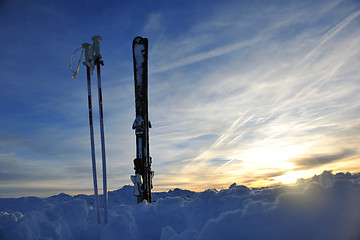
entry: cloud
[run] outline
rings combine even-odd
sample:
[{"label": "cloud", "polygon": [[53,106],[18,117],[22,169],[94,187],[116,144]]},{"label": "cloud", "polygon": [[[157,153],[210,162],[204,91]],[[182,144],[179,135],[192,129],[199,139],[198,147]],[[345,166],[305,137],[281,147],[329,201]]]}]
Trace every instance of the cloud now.
[{"label": "cloud", "polygon": [[259,40],[257,39],[251,39],[253,40],[243,42],[235,43],[215,49],[213,49],[209,51],[196,54],[192,55],[176,60],[176,62],[168,64],[163,65],[160,67],[156,68],[151,72],[153,73],[157,73],[162,72],[192,64],[207,60],[216,57],[231,53],[240,49],[250,46],[254,44]]},{"label": "cloud", "polygon": [[154,13],[150,13],[146,22],[146,24],[143,29],[143,31],[148,32],[156,32],[162,30],[163,28],[162,23],[161,25],[162,19],[162,14],[159,12],[152,12]]},{"label": "cloud", "polygon": [[[227,65],[222,63],[216,66],[216,71],[202,71],[203,76],[190,83],[192,88],[177,88],[179,96],[173,95],[173,101],[178,103],[182,111],[176,112],[166,112],[176,121],[184,125],[177,129],[176,134],[190,134],[202,128],[204,133],[210,129],[218,137],[209,147],[204,149],[191,159],[187,167],[184,162],[183,174],[193,176],[192,166],[198,166],[211,172],[211,159],[242,159],[244,164],[234,167],[244,174],[253,163],[255,168],[262,164],[269,167],[276,161],[280,162],[305,154],[311,155],[318,147],[324,152],[331,151],[331,146],[338,141],[343,141],[341,136],[345,129],[353,129],[353,125],[358,117],[355,110],[359,104],[354,102],[359,86],[354,80],[342,76],[352,69],[356,71],[352,59],[357,57],[356,45],[358,33],[354,24],[358,12],[352,12],[342,18],[338,16],[331,24],[314,24],[309,31],[305,28],[294,28],[291,24],[279,25],[277,29],[259,29],[260,40],[242,51],[237,52],[234,57],[227,51]],[[295,36],[288,37],[285,42],[275,41],[272,37],[277,35],[280,29],[297,29]],[[312,161],[313,166],[337,157],[339,161],[346,160],[344,155],[324,156]],[[356,150],[356,133],[349,133],[350,146],[343,146]],[[189,79],[181,75],[175,78],[180,82]],[[298,11],[299,16],[308,16],[306,12]],[[316,21],[327,18],[324,12]],[[247,52],[252,49],[246,59],[241,55]],[[302,23],[306,25],[311,21],[305,18]],[[207,64],[202,62],[201,69]],[[310,163],[306,167],[310,170]],[[240,167],[247,166],[246,170]],[[207,128],[209,122],[213,123]],[[357,32],[351,33],[351,29]],[[207,116],[203,118],[195,116]],[[181,129],[187,129],[182,133]]]},{"label": "cloud", "polygon": [[65,161],[61,164],[61,168],[59,168],[59,163],[54,161],[49,163],[49,160],[31,160],[18,157],[15,153],[10,153],[6,154],[0,154],[0,180],[4,183],[19,183],[23,182],[27,183],[32,182],[40,182],[57,181],[61,179],[77,178],[78,180],[90,177],[90,161],[86,168],[82,164],[77,162],[70,165]]},{"label": "cloud", "polygon": [[289,171],[285,170],[281,170],[279,171],[275,171],[267,173],[262,174],[260,175],[259,173],[259,176],[263,177],[266,180],[270,178],[270,179],[272,178],[286,174]]},{"label": "cloud", "polygon": [[314,168],[318,168],[324,165],[346,159],[347,157],[354,156],[357,152],[351,149],[345,149],[340,152],[332,154],[315,154],[311,156],[297,159],[289,160],[293,163],[294,163],[297,168],[297,170],[304,170]]},{"label": "cloud", "polygon": [[354,20],[360,15],[360,10],[356,10],[358,11],[355,11],[349,15],[344,19],[338,23],[336,25],[323,35],[319,42],[317,46],[312,50],[298,63],[299,65],[308,60],[315,55],[324,44],[333,38],[341,31],[346,27]]}]

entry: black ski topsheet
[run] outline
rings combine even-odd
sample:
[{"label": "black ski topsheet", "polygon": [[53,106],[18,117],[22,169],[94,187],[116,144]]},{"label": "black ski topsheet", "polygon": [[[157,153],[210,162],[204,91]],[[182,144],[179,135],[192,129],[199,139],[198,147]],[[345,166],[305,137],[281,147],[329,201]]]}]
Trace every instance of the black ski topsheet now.
[{"label": "black ski topsheet", "polygon": [[139,193],[137,194],[138,202],[142,202],[145,198],[150,204],[151,200],[152,177],[151,166],[151,158],[149,155],[149,133],[148,106],[148,38],[136,37],[133,41],[132,49],[133,49],[134,78],[135,96],[135,101],[136,117],[133,126],[136,136],[136,156],[134,163],[135,174],[141,174],[142,182],[139,186]]}]

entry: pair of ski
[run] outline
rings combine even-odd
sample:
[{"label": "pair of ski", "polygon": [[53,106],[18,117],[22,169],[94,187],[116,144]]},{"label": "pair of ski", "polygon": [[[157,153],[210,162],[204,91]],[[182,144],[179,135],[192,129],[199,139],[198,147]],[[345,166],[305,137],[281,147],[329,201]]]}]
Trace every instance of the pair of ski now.
[{"label": "pair of ski", "polygon": [[134,189],[134,195],[137,196],[137,202],[139,203],[145,200],[150,203],[152,202],[151,190],[152,188],[152,180],[154,173],[151,169],[152,158],[150,157],[149,150],[149,128],[151,128],[151,124],[148,118],[148,38],[136,37],[133,41],[132,47],[133,53],[134,76],[135,98],[136,117],[132,127],[135,131],[136,139],[136,157],[134,160],[134,166],[135,174],[130,177],[135,186]]},{"label": "pair of ski", "polygon": [[89,120],[90,132],[91,150],[92,162],[93,178],[95,201],[96,213],[97,217],[97,221],[100,225],[101,221],[100,220],[99,199],[97,181],[96,165],[95,150],[94,135],[93,122],[92,103],[91,86],[91,76],[96,65],[97,72],[98,94],[99,107],[101,144],[102,158],[103,182],[104,209],[104,224],[107,224],[108,220],[108,208],[107,185],[106,163],[105,144],[104,129],[103,118],[103,114],[102,93],[101,82],[100,65],[104,65],[100,51],[100,41],[103,39],[99,36],[95,36],[92,38],[93,44],[85,43],[82,44],[82,47],[85,51],[85,61],[82,63],[86,66],[87,78],[88,100]]}]

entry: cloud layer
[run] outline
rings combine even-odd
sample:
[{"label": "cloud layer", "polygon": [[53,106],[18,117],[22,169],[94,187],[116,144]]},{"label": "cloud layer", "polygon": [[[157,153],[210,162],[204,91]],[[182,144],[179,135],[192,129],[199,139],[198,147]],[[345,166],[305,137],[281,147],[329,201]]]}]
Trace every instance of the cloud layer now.
[{"label": "cloud layer", "polygon": [[[360,12],[358,8],[340,16],[336,10],[339,6],[337,1],[314,6],[309,11],[310,3],[298,6],[288,4],[280,8],[261,8],[262,14],[251,16],[245,24],[239,24],[243,21],[241,13],[226,25],[205,25],[201,23],[189,30],[192,35],[186,33],[177,39],[166,44],[162,38],[160,43],[166,51],[153,53],[155,59],[159,56],[160,67],[155,66],[153,77],[156,95],[152,115],[161,127],[160,134],[153,130],[153,146],[157,152],[158,138],[170,140],[169,144],[161,144],[161,149],[169,149],[173,152],[179,152],[172,143],[183,139],[189,143],[181,157],[181,171],[176,167],[166,175],[179,175],[187,185],[197,189],[201,186],[211,187],[211,184],[221,184],[223,180],[238,176],[248,176],[250,172],[265,172],[252,179],[253,183],[264,184],[262,176],[271,176],[280,171],[312,170],[302,173],[306,176],[322,171],[326,164],[333,164],[332,167],[343,166],[358,158],[357,150],[359,106],[355,98],[359,89],[358,78],[351,73],[357,72],[354,62],[360,55],[356,47],[360,32],[354,29]],[[213,136],[207,139],[203,138],[202,148],[197,148],[196,143],[191,147],[192,140],[202,136]],[[212,17],[212,22],[222,22],[224,16],[220,12]],[[218,30],[212,33],[199,31],[210,28]],[[253,26],[255,30],[245,36],[249,26]],[[232,35],[227,39],[229,29],[233,29]],[[167,84],[167,76],[175,85]],[[216,46],[212,47],[219,38],[223,38]],[[161,99],[157,102],[159,94],[166,94]],[[330,21],[329,15],[333,16],[330,24],[323,24]],[[344,152],[351,152],[354,154],[340,154]],[[192,74],[182,74],[187,70]],[[274,178],[269,177],[267,184]],[[162,134],[166,129],[169,134]],[[165,77],[164,82],[157,84]],[[224,161],[213,161],[218,158]],[[217,179],[216,183],[209,179]]]},{"label": "cloud layer", "polygon": [[153,198],[156,202],[151,204],[143,203],[136,205],[136,199],[133,195],[133,187],[125,186],[121,189],[109,193],[109,222],[106,226],[96,224],[93,196],[80,195],[73,197],[63,194],[44,199],[34,198],[0,199],[0,235],[4,240],[21,239],[97,239],[108,240],[121,238],[128,239],[159,239],[163,240],[216,239],[300,239],[352,240],[360,238],[360,232],[358,225],[360,218],[360,208],[358,202],[360,195],[360,174],[340,173],[334,174],[330,171],[325,171],[320,175],[307,179],[299,179],[296,184],[289,186],[278,186],[250,189],[245,186],[233,184],[228,188],[220,191],[214,189],[201,192],[177,189],[167,192],[154,193]]}]

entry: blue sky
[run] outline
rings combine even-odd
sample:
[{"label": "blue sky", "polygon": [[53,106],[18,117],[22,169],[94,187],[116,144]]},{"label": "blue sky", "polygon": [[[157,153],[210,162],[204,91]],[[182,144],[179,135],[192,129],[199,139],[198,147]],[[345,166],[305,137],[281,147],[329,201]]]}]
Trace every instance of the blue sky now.
[{"label": "blue sky", "polygon": [[[135,136],[131,126],[135,117],[131,44],[134,37],[140,35],[149,39],[149,112],[153,127],[150,133],[150,149],[153,161],[155,191],[178,187],[196,190],[228,187],[232,182],[254,186],[291,182],[300,177],[308,177],[326,170],[358,172],[360,168],[359,160],[360,124],[360,84],[359,77],[360,5],[357,1],[200,1],[32,1],[0,1],[1,60],[0,121],[0,197],[32,195],[45,196],[61,192],[74,193],[92,193],[92,179],[87,108],[86,75],[84,65],[80,70],[79,77],[72,80],[69,65],[70,54],[84,42],[90,42],[93,35],[102,35],[101,50],[105,64],[102,69],[102,78],[109,189],[115,189],[130,183],[135,153]],[[99,178],[101,173],[98,120],[95,115],[95,127]],[[97,107],[95,94],[93,106]]]}]

